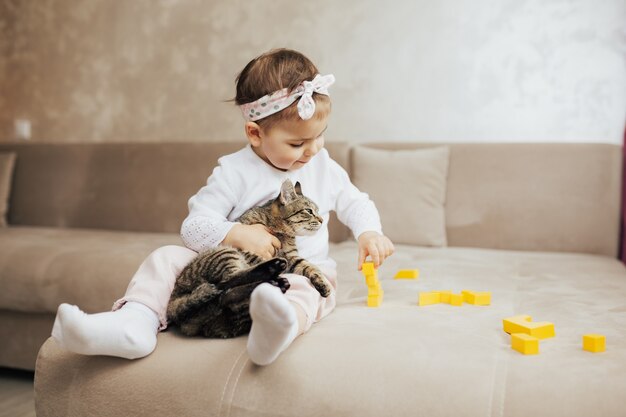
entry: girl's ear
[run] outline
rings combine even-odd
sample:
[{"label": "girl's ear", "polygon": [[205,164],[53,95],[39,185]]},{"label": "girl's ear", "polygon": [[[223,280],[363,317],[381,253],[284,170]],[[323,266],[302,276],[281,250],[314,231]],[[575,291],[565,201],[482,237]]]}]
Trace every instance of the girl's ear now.
[{"label": "girl's ear", "polygon": [[261,128],[257,123],[253,122],[246,122],[245,127],[245,133],[252,147],[257,147],[261,145]]}]

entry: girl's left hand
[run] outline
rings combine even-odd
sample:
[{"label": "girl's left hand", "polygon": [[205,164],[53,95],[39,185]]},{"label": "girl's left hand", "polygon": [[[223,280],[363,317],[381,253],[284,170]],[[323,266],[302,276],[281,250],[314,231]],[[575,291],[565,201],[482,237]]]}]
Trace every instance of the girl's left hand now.
[{"label": "girl's left hand", "polygon": [[362,233],[358,238],[359,253],[358,268],[359,272],[362,268],[362,264],[369,255],[376,269],[381,265],[382,265],[385,259],[393,254],[394,250],[394,246],[390,239],[385,236],[373,231],[368,231]]}]

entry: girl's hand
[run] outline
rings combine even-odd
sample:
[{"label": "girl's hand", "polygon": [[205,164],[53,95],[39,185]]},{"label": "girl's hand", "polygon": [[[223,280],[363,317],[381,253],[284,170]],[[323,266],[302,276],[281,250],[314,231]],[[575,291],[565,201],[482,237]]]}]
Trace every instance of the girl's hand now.
[{"label": "girl's hand", "polygon": [[277,250],[281,248],[281,243],[266,227],[260,224],[249,225],[239,224],[235,224],[231,229],[222,242],[222,244],[230,246],[257,254],[266,260],[273,258]]},{"label": "girl's hand", "polygon": [[393,254],[394,250],[393,243],[385,236],[373,231],[369,231],[367,232],[363,232],[358,238],[359,253],[358,268],[359,272],[362,268],[362,265],[368,255],[371,258],[375,268],[377,268],[382,265],[385,259]]}]

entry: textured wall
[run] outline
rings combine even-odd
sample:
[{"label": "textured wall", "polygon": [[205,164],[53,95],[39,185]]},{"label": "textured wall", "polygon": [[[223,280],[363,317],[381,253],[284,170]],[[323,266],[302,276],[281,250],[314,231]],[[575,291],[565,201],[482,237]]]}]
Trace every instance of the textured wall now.
[{"label": "textured wall", "polygon": [[335,107],[327,137],[360,141],[378,140],[485,141],[588,141],[621,143],[626,113],[626,0],[400,0],[386,3],[376,0],[317,1],[262,0],[0,0],[0,141],[14,140],[13,119],[30,118],[35,141],[125,141],[242,140],[242,120],[235,106],[224,101],[234,96],[234,77],[250,58],[272,47],[289,46],[308,54],[323,72],[334,72],[338,82],[331,89]]}]

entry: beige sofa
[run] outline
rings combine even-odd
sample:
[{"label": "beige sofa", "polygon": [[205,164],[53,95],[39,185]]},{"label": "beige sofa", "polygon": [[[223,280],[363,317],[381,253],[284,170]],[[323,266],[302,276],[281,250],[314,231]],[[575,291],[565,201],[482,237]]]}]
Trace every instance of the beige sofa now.
[{"label": "beige sofa", "polygon": [[[75,303],[92,312],[106,310],[124,291],[132,273],[151,250],[165,244],[181,244],[176,232],[186,213],[186,200],[203,184],[220,155],[240,148],[236,143],[191,144],[0,145],[0,152],[18,152],[9,203],[8,227],[0,229],[0,365],[32,369],[41,342],[36,365],[35,395],[38,416],[490,416],[624,416],[626,407],[626,269],[617,259],[622,159],[619,146],[591,144],[450,144],[447,152],[428,155],[439,144],[379,143],[362,146],[331,142],[327,148],[379,205],[386,233],[396,240],[396,252],[378,272],[386,296],[380,308],[366,307],[367,286],[356,268],[356,246],[344,228],[333,222],[331,255],[339,264],[338,309],[293,344],[271,367],[256,367],[247,358],[244,338],[217,340],[181,337],[173,328],[159,335],[157,351],[136,362],[106,357],[85,357],[62,351],[48,336],[56,307],[61,302]],[[526,356],[511,349],[510,338],[502,329],[502,318],[520,314],[555,323],[556,337],[540,341],[540,355]],[[424,290],[492,291],[491,306],[416,305],[418,294]],[[584,333],[601,333],[607,336],[607,351],[597,355],[581,350]],[[393,280],[393,274],[400,268],[420,268],[419,280]]]}]

